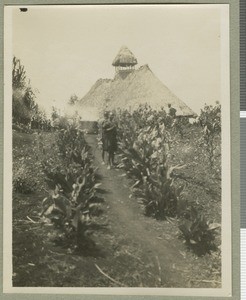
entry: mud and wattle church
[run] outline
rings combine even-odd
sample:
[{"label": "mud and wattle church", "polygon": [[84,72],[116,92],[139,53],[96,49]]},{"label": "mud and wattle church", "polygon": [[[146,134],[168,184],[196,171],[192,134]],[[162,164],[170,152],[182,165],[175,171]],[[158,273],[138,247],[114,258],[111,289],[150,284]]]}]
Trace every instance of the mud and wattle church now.
[{"label": "mud and wattle church", "polygon": [[112,65],[115,67],[115,77],[112,79],[98,79],[89,91],[79,102],[79,106],[82,108],[87,108],[90,110],[97,110],[99,114],[107,107],[111,109],[121,108],[133,110],[137,108],[141,104],[147,103],[154,109],[159,109],[164,108],[167,112],[169,103],[172,107],[176,109],[176,114],[180,116],[192,117],[196,114],[182,101],[159,80],[151,70],[148,65],[144,65],[136,69],[137,59],[134,55],[128,48],[124,46],[120,50],[113,61]]}]

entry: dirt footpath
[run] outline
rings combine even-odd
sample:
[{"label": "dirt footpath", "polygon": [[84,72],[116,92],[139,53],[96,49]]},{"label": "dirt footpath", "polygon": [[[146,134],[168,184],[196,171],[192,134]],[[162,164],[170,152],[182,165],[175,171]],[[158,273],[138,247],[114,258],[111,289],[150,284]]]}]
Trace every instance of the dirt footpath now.
[{"label": "dirt footpath", "polygon": [[[185,251],[182,241],[177,239],[177,230],[174,225],[164,221],[158,221],[145,216],[143,209],[140,204],[134,199],[129,198],[130,194],[130,184],[129,180],[122,176],[123,171],[116,169],[107,170],[106,166],[102,165],[101,152],[96,146],[96,136],[88,135],[86,139],[88,143],[92,148],[95,159],[95,166],[98,167],[98,172],[101,177],[102,187],[104,194],[109,232],[109,236],[103,236],[109,238],[113,244],[118,244],[119,262],[125,255],[125,259],[128,263],[128,268],[131,269],[129,258],[136,261],[132,264],[136,267],[132,274],[138,273],[139,284],[144,286],[185,287],[189,286],[189,277],[185,276],[187,271],[188,273],[186,255],[181,251]],[[108,241],[104,241],[104,245],[108,245]],[[142,272],[146,273],[141,275]]]}]

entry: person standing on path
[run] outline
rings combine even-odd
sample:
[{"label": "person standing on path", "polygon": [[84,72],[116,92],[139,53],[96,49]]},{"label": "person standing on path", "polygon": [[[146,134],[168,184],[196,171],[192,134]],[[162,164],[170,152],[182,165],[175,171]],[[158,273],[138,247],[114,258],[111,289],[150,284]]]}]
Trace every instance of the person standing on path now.
[{"label": "person standing on path", "polygon": [[100,138],[102,146],[102,165],[105,165],[105,152],[109,151],[108,150],[108,142],[106,138],[105,132],[108,127],[110,126],[109,121],[109,111],[105,111],[103,115],[103,120],[99,122],[99,130],[101,134],[101,138]]},{"label": "person standing on path", "polygon": [[112,113],[105,112],[104,116],[106,118],[105,119],[102,124],[102,138],[103,148],[102,157],[104,161],[104,154],[106,150],[108,153],[108,169],[111,169],[114,165],[114,157],[115,153],[117,150],[117,128],[116,124],[114,120],[114,116]]},{"label": "person standing on path", "polygon": [[105,111],[103,117],[104,118],[99,119],[98,122],[99,136],[98,138],[99,142],[98,144],[102,150],[102,163],[104,166],[105,162],[105,152],[107,151],[105,143],[104,132],[103,125],[104,127],[105,122],[107,122],[109,114],[109,112]]}]

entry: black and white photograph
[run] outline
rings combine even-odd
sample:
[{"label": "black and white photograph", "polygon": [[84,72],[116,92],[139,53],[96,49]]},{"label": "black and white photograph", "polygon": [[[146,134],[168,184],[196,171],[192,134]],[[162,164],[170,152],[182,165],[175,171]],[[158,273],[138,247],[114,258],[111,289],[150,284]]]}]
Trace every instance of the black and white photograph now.
[{"label": "black and white photograph", "polygon": [[139,295],[184,295],[229,296],[231,292],[231,228],[230,105],[229,14],[229,5],[225,4],[145,4],[139,5],[61,5],[13,6],[5,8],[5,91],[4,112],[5,135],[4,212],[4,289],[7,293],[44,293]]}]

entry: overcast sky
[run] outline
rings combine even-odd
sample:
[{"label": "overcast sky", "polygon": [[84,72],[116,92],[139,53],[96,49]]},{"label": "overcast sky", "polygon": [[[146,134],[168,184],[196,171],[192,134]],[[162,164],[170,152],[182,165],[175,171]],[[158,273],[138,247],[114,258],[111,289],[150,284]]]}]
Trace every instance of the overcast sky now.
[{"label": "overcast sky", "polygon": [[97,6],[30,6],[27,12],[20,12],[18,8],[13,9],[13,53],[23,64],[33,87],[38,89],[37,101],[47,107],[53,105],[60,106],[69,99],[72,94],[76,94],[81,98],[85,95],[98,78],[114,78],[114,69],[112,62],[122,45],[127,46],[134,54],[138,60],[138,67],[147,63],[157,77],[181,99],[196,112],[206,103],[213,104],[216,100],[221,101],[221,76],[220,72],[221,64],[221,21],[224,16],[221,12],[222,5],[165,5]]}]

